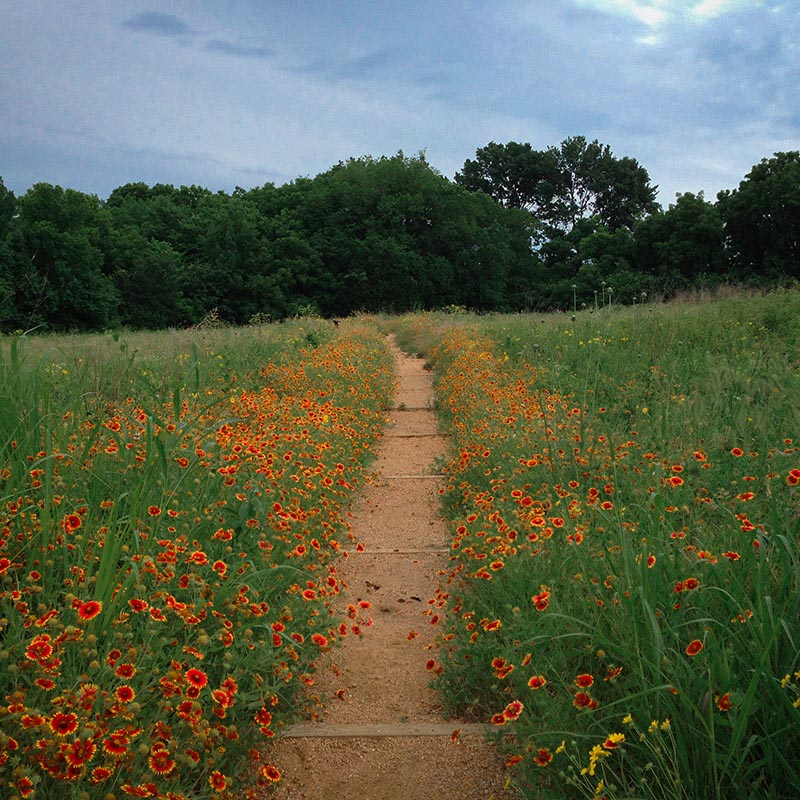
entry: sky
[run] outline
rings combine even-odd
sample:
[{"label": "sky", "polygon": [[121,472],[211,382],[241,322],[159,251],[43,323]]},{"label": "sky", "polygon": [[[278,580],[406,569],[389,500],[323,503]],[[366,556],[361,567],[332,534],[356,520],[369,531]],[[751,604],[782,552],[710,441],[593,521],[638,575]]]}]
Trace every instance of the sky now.
[{"label": "sky", "polygon": [[609,145],[615,157],[634,157],[647,170],[665,209],[682,192],[702,192],[711,201],[721,189],[734,189],[754,165],[778,151],[800,150],[800,0],[272,0],[0,0],[0,177],[18,196],[40,181],[107,197],[115,187],[131,182],[195,185],[227,192],[312,177],[349,158],[424,154],[432,167],[450,179],[487,143],[526,142],[542,150],[576,134]]}]

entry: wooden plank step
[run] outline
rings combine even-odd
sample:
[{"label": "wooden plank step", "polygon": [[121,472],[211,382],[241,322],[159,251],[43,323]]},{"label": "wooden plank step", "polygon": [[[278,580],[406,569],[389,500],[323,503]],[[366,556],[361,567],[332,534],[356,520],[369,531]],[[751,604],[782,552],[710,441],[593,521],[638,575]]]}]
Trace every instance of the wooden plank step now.
[{"label": "wooden plank step", "polygon": [[380,479],[389,480],[405,480],[428,479],[438,479],[446,477],[443,473],[436,473],[434,474],[409,474],[405,475],[401,474],[384,475],[382,474],[378,476]]},{"label": "wooden plank step", "polygon": [[451,548],[442,547],[438,547],[411,549],[386,549],[365,547],[364,551],[350,551],[350,553],[357,556],[370,555],[406,555],[435,554],[452,553]]},{"label": "wooden plank step", "polygon": [[434,723],[416,722],[401,723],[397,722],[381,723],[345,724],[338,725],[322,723],[298,723],[290,726],[284,731],[277,733],[282,738],[401,738],[418,737],[485,736],[498,729],[494,726],[475,723],[461,723],[455,721]]},{"label": "wooden plank step", "polygon": [[399,439],[433,438],[447,439],[451,438],[447,434],[435,433],[412,433],[406,434],[386,433],[383,438],[392,439],[392,438]]}]

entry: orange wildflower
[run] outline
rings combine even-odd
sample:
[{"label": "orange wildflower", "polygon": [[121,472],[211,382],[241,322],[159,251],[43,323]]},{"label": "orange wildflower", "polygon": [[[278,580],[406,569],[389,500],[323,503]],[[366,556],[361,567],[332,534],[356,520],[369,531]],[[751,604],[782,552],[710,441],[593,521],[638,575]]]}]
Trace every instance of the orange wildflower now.
[{"label": "orange wildflower", "polygon": [[78,727],[78,718],[76,714],[72,712],[57,712],[50,719],[49,724],[52,731],[58,736],[66,736],[75,732]]},{"label": "orange wildflower", "polygon": [[99,601],[91,600],[81,604],[77,609],[78,617],[83,621],[88,621],[94,618],[100,614],[102,610],[102,603]]},{"label": "orange wildflower", "polygon": [[685,651],[688,656],[693,657],[700,653],[703,648],[703,644],[701,640],[695,639],[688,644]]},{"label": "orange wildflower", "polygon": [[208,677],[203,671],[195,668],[192,668],[186,671],[185,676],[187,681],[190,685],[200,689],[204,688],[208,682]]}]

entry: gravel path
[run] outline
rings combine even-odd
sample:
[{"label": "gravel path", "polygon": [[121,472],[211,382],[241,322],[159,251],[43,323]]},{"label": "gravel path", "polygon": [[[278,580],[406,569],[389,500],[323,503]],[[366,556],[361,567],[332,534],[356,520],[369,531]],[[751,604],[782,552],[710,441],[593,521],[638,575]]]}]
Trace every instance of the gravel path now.
[{"label": "gravel path", "polygon": [[432,375],[423,368],[423,360],[403,355],[391,340],[399,382],[390,424],[377,457],[374,480],[364,489],[352,512],[353,533],[366,550],[341,561],[337,573],[349,588],[339,597],[343,607],[359,600],[369,600],[374,621],[361,638],[347,637],[317,672],[317,687],[326,700],[318,720],[292,728],[277,742],[271,757],[284,776],[276,791],[268,795],[279,800],[480,800],[512,800],[500,760],[479,727],[444,719],[434,691],[429,686],[431,675],[425,663],[435,656],[435,629],[423,613],[436,592],[439,571],[447,565],[447,531],[440,517],[438,494],[442,479],[432,473],[432,463],[446,451],[447,439],[439,434],[433,409]]}]

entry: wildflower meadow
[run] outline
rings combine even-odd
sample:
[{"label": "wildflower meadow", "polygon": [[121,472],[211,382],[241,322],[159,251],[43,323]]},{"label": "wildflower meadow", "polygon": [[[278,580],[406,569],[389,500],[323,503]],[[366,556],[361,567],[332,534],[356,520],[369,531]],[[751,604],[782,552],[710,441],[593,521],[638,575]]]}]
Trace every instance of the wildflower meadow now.
[{"label": "wildflower meadow", "polygon": [[474,317],[465,313],[412,315],[395,323],[404,347],[426,354],[436,374],[440,419],[455,441],[442,502],[452,523],[452,557],[430,617],[444,627],[444,646],[434,672],[445,704],[451,711],[493,724],[515,782],[526,798],[694,800],[698,798],[795,798],[800,796],[800,547],[800,296],[794,292],[700,304],[614,308],[605,292],[596,309],[571,314]]},{"label": "wildflower meadow", "polygon": [[358,635],[369,622],[366,609],[354,609],[343,619],[334,618],[330,601],[340,590],[335,558],[356,547],[345,511],[382,429],[394,381],[389,353],[375,325],[353,318],[337,328],[321,320],[305,320],[241,329],[64,337],[11,336],[0,340],[0,796],[7,798],[252,798],[282,777],[269,758],[269,739],[314,700],[313,660],[344,636]]},{"label": "wildflower meadow", "polygon": [[491,724],[514,785],[525,798],[548,800],[756,800],[800,797],[796,757],[800,744],[800,302],[797,291],[692,304],[615,306],[604,286],[595,307],[568,314],[475,316],[455,307],[443,312],[328,322],[310,318],[254,327],[50,337],[22,334],[0,338],[0,796],[11,798],[210,800],[267,797],[282,775],[270,756],[270,739],[317,704],[313,666],[321,653],[370,626],[368,602],[336,613],[332,602],[342,588],[336,562],[359,547],[346,513],[383,429],[394,386],[391,356],[381,331],[393,330],[404,350],[424,354],[436,376],[436,409],[453,448],[439,466],[447,477],[441,501],[452,532],[451,557],[425,613],[442,641],[429,666],[448,712]]}]

